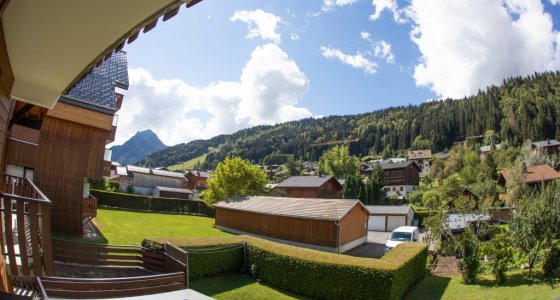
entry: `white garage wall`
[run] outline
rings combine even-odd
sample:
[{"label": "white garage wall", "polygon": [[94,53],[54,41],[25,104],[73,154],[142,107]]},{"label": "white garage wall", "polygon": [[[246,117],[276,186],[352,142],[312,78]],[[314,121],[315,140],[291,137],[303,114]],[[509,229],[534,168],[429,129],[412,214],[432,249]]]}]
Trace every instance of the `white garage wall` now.
[{"label": "white garage wall", "polygon": [[369,216],[368,223],[368,230],[371,231],[385,231],[385,216]]},{"label": "white garage wall", "polygon": [[406,216],[388,216],[387,225],[387,231],[391,231],[401,226],[405,226],[406,224]]}]

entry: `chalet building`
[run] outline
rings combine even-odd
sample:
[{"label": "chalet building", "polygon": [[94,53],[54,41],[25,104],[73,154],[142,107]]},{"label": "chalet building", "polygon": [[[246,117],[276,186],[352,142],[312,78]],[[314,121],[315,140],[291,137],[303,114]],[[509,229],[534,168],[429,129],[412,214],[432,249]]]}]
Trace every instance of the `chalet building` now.
[{"label": "chalet building", "polygon": [[559,152],[560,146],[560,142],[556,140],[552,139],[547,139],[547,140],[535,142],[532,143],[531,146],[535,151],[537,151],[548,154],[554,154]]},{"label": "chalet building", "polygon": [[496,144],[496,145],[492,143],[492,144],[485,146],[480,147],[479,150],[480,154],[480,158],[482,159],[494,151],[501,148],[501,144]]},{"label": "chalet building", "polygon": [[[122,100],[114,89],[106,90],[100,86],[117,86],[125,81],[118,81],[111,67],[105,72],[98,72],[121,57],[123,47],[137,39],[141,31],[145,33],[153,29],[160,19],[165,21],[176,15],[181,7],[191,7],[202,0],[137,1],[133,0],[105,1],[62,1],[54,5],[50,1],[0,1],[0,163],[1,191],[0,206],[14,209],[0,209],[0,243],[3,248],[0,258],[0,291],[4,298],[21,298],[13,294],[17,277],[32,285],[40,278],[55,276],[53,264],[53,243],[51,229],[60,234],[82,235],[82,197],[87,195],[86,178],[101,179],[104,169],[104,146],[113,139],[116,127],[114,115]],[[192,290],[183,289],[184,285],[134,287],[128,283],[111,281],[111,290],[104,290],[101,298],[123,296],[139,296],[151,293],[163,293],[181,289],[175,296],[204,298]],[[84,286],[90,280],[83,280],[80,285],[68,282],[62,283],[70,292],[57,290],[61,298],[73,298],[83,296]],[[44,289],[28,298],[54,298],[46,284]],[[93,89],[100,98],[81,97]],[[155,280],[170,282],[158,275],[154,275]],[[7,175],[9,171],[19,176]],[[151,298],[167,298],[162,295]],[[98,82],[91,86],[87,82]],[[69,247],[61,246],[63,251]]]},{"label": "chalet building", "polygon": [[217,227],[225,231],[240,234],[251,234],[262,238],[293,245],[337,253],[342,253],[367,242],[367,225],[369,212],[359,200],[319,199],[252,196],[236,196],[214,205],[216,213],[215,220]]},{"label": "chalet building", "polygon": [[185,175],[188,181],[187,184],[186,188],[195,191],[193,190],[198,190],[205,189],[207,186],[207,182],[210,177],[210,173],[201,171],[195,171],[187,171]]},{"label": "chalet building", "polygon": [[[545,165],[540,165],[530,166],[526,167],[526,170],[524,176],[524,183],[533,188],[539,188],[542,184],[542,186],[547,187],[551,182],[556,180],[560,178],[560,173],[559,173],[548,165],[544,164]],[[507,187],[508,182],[512,180],[511,175],[511,169],[500,170],[500,175],[498,179],[498,183],[505,187]]]},{"label": "chalet building", "polygon": [[116,129],[117,112],[122,103],[123,95],[116,92],[116,88],[128,89],[128,76],[126,54],[120,50],[96,68],[65,95],[60,97],[54,108],[50,109],[18,101],[14,101],[14,113],[8,129],[7,149],[5,157],[6,167],[5,173],[9,175],[30,178],[53,202],[53,212],[52,229],[56,234],[79,236],[83,234],[82,219],[94,217],[97,212],[88,210],[95,207],[95,200],[89,194],[89,185],[86,179],[101,179],[102,175],[110,176],[111,162],[110,153],[105,149],[105,145],[114,141]]},{"label": "chalet building", "polygon": [[165,188],[183,189],[182,194],[188,194],[193,192],[189,189],[187,189],[188,185],[188,181],[183,173],[164,170],[127,165],[126,167],[117,167],[117,174],[120,176],[115,180],[120,183],[120,187],[121,191],[126,191],[132,185],[135,194],[151,195],[154,194],[154,190],[156,187]]},{"label": "chalet building", "polygon": [[420,169],[420,175],[425,175],[429,173],[429,169],[431,160],[432,158],[432,154],[431,150],[416,150],[414,151],[409,151],[407,156],[407,160],[416,162],[416,163]]},{"label": "chalet building", "polygon": [[384,186],[387,191],[387,197],[398,196],[396,197],[403,196],[419,188],[420,176],[420,169],[414,161],[406,161],[406,162],[386,164],[381,165],[383,172],[383,176]]},{"label": "chalet building", "polygon": [[302,198],[341,198],[342,192],[342,184],[332,176],[327,176],[323,175],[321,176],[293,176],[275,186],[275,192],[281,192],[282,190],[287,197]]},{"label": "chalet building", "polygon": [[368,221],[368,231],[379,231],[384,232],[391,231],[401,226],[413,226],[414,210],[409,206],[405,205],[401,206],[393,205],[388,206],[378,205],[368,205],[366,207],[370,214]]}]

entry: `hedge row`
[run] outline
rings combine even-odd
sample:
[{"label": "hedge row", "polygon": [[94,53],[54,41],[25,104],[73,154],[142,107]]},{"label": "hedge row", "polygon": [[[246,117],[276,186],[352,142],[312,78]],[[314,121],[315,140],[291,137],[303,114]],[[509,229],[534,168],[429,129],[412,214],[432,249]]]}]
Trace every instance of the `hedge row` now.
[{"label": "hedge row", "polygon": [[165,212],[202,215],[213,217],[215,214],[214,209],[210,207],[202,200],[193,200],[169,198],[165,198],[112,192],[97,190],[91,190],[91,194],[98,199],[98,206],[117,208],[131,210],[146,211]]},{"label": "hedge row", "polygon": [[[167,241],[173,243],[189,252],[189,266],[196,264],[203,265],[194,261],[200,259],[224,259],[228,262],[235,259],[225,252],[220,257],[202,256],[195,256],[190,254],[192,249],[211,248],[216,249],[221,246],[232,245],[245,242],[247,246],[247,253],[238,253],[247,257],[241,257],[249,274],[278,288],[294,292],[307,297],[327,299],[399,299],[417,282],[425,275],[427,253],[427,246],[423,244],[411,243],[402,244],[380,259],[363,258],[324,252],[287,245],[247,236],[238,236],[230,238],[160,239],[145,240],[144,246],[158,247]],[[221,274],[225,270],[217,270],[211,265],[219,263],[205,262],[206,269],[202,272],[199,268],[193,276]],[[234,272],[239,270],[239,265],[227,271]]]}]

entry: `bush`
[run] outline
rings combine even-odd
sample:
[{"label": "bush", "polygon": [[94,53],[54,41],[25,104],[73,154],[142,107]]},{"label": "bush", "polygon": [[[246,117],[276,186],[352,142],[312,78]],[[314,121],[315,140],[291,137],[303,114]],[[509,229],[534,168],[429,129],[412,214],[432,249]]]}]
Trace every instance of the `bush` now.
[{"label": "bush", "polygon": [[[245,263],[243,253],[238,253],[238,262],[246,265],[246,271],[260,280],[278,288],[291,291],[307,297],[329,299],[400,299],[404,294],[408,290],[426,274],[427,245],[412,243],[405,243],[398,246],[381,259],[362,258],[324,252],[282,244],[248,236],[237,236],[225,238],[193,239],[154,239],[145,241],[145,245],[163,244],[165,241],[169,241],[184,249],[215,248],[246,242],[247,247]],[[227,263],[234,262],[233,253],[224,252],[220,257],[213,257],[209,255],[196,257],[189,254],[189,268],[195,264],[195,259],[212,259],[216,262],[197,263],[201,268],[195,269],[197,273],[190,276],[224,272],[218,269],[220,259],[225,259]],[[234,271],[239,268],[239,264],[231,263],[232,267],[228,271]]]},{"label": "bush", "polygon": [[120,193],[111,192],[96,190],[91,190],[91,194],[98,199],[98,206],[134,210],[145,211],[166,212],[210,216],[214,216],[214,209],[208,206],[204,201],[200,200],[166,198]]},{"label": "bush", "polygon": [[507,233],[498,234],[489,242],[482,244],[481,249],[482,254],[486,255],[490,259],[489,264],[491,273],[494,275],[496,284],[501,284],[505,282],[506,276],[506,272],[513,261],[512,249],[511,242]]},{"label": "bush", "polygon": [[549,277],[553,276],[554,271],[558,266],[558,257],[559,253],[558,249],[554,246],[550,247],[552,248],[546,250],[544,257],[542,269],[545,277]]},{"label": "bush", "polygon": [[460,246],[460,251],[462,259],[460,263],[460,269],[461,273],[464,283],[469,284],[474,283],[478,276],[479,270],[480,262],[478,258],[479,247],[479,243],[477,238],[473,231],[468,226],[464,233]]}]

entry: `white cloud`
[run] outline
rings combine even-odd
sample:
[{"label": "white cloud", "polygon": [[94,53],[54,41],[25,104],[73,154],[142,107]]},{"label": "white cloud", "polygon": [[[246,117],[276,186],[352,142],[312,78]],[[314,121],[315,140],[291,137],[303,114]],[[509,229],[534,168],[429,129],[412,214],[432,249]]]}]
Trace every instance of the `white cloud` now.
[{"label": "white cloud", "polygon": [[339,7],[343,6],[350,5],[358,1],[359,0],[324,0],[323,6],[322,7],[322,11],[328,11],[332,10],[335,6],[339,6]]},{"label": "white cloud", "polygon": [[126,94],[122,108],[119,112],[119,127],[116,144],[122,143],[140,130],[152,129],[168,146],[196,139],[212,137],[219,134],[231,133],[241,129],[260,124],[272,124],[313,116],[308,109],[297,106],[299,99],[308,89],[309,81],[293,60],[275,44],[270,43],[256,48],[241,73],[240,80],[236,82],[226,82],[222,81],[203,87],[192,86],[180,79],[155,79],[150,72],[141,68],[129,69],[130,87]]},{"label": "white cloud", "polygon": [[560,35],[554,30],[551,16],[545,12],[541,0],[413,0],[407,10],[414,24],[411,33],[411,39],[418,47],[421,53],[420,63],[415,67],[414,78],[417,85],[428,87],[439,96],[455,98],[473,94],[489,85],[498,84],[505,78],[518,75],[526,75],[534,72],[560,68]]},{"label": "white cloud", "polygon": [[233,22],[236,21],[240,21],[246,23],[248,27],[248,32],[246,36],[247,38],[251,39],[259,37],[265,40],[269,40],[277,43],[281,43],[281,36],[276,31],[278,24],[282,21],[281,18],[271,13],[266,12],[260,9],[257,9],[252,11],[237,11],[229,20]]},{"label": "white cloud", "polygon": [[374,7],[374,12],[369,18],[373,21],[379,19],[383,11],[387,10],[393,14],[393,18],[395,22],[402,23],[406,23],[406,19],[402,16],[405,14],[405,10],[398,8],[397,0],[371,0]]},{"label": "white cloud", "polygon": [[373,74],[376,72],[377,64],[373,62],[364,56],[360,52],[353,55],[346,54],[339,50],[322,46],[320,49],[321,54],[326,58],[332,59],[336,59],[357,69],[361,69],[364,73],[369,74]]},{"label": "white cloud", "polygon": [[386,60],[387,63],[393,63],[395,62],[395,58],[393,53],[391,44],[383,40],[377,41],[372,41],[370,33],[364,31],[360,33],[360,34],[362,38],[363,39],[369,42],[371,46],[373,49],[373,55],[378,58],[382,58]]},{"label": "white cloud", "polygon": [[560,4],[560,0],[549,0],[549,2],[553,5],[555,5]]},{"label": "white cloud", "polygon": [[296,33],[291,33],[290,38],[292,40],[300,40],[300,36]]},{"label": "white cloud", "polygon": [[391,46],[392,45],[387,42],[382,40],[377,42],[376,41],[374,48],[374,53],[375,57],[381,58],[385,59],[387,63],[393,63],[395,62],[395,58],[393,52],[392,54]]}]

